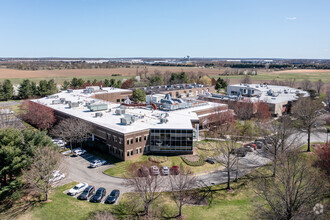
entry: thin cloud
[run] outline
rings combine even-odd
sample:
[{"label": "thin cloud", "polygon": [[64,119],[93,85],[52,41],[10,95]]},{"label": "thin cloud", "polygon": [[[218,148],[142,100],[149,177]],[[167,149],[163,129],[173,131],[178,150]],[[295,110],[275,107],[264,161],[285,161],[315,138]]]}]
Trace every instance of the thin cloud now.
[{"label": "thin cloud", "polygon": [[286,17],[286,20],[296,20],[298,18],[294,17]]}]

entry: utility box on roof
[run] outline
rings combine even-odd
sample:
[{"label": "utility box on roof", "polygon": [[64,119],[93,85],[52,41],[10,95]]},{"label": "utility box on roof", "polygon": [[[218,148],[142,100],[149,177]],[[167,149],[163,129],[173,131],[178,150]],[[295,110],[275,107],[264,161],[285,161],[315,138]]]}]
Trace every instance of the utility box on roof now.
[{"label": "utility box on roof", "polygon": [[106,110],[108,109],[108,105],[106,104],[94,104],[92,105],[88,105],[89,110],[92,111],[101,111]]}]

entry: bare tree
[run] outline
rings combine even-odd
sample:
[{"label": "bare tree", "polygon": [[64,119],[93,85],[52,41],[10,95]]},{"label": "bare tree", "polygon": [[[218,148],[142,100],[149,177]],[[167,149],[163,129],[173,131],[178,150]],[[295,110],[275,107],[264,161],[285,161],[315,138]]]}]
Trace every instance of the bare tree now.
[{"label": "bare tree", "polygon": [[312,88],[312,84],[311,81],[310,81],[306,79],[307,80],[303,80],[301,83],[301,85],[302,89],[306,91],[307,90],[308,90]]},{"label": "bare tree", "polygon": [[250,76],[248,75],[244,75],[244,76],[241,81],[241,83],[246,84],[250,84],[251,82]]},{"label": "bare tree", "polygon": [[273,167],[273,178],[276,174],[277,165],[278,161],[283,155],[287,153],[289,149],[294,147],[297,139],[296,131],[294,128],[294,124],[289,116],[283,116],[280,120],[271,122],[266,124],[259,129],[263,131],[265,136],[270,133],[272,135],[266,138],[266,143],[264,147],[266,151],[267,155],[266,156],[272,161]]},{"label": "bare tree", "polygon": [[306,98],[300,98],[293,106],[292,111],[294,115],[298,120],[297,120],[299,128],[304,132],[307,131],[308,138],[307,140],[308,144],[308,147],[307,152],[310,152],[310,136],[313,130],[313,126],[317,119],[318,113],[322,108],[322,103],[318,100],[313,100],[309,97],[304,97]]},{"label": "bare tree", "polygon": [[88,136],[91,132],[91,125],[86,122],[82,120],[74,118],[69,118],[61,121],[51,130],[51,134],[54,136],[62,138],[66,142],[70,143],[71,151],[72,149],[72,143],[82,143]]},{"label": "bare tree", "polygon": [[225,168],[225,170],[227,173],[227,185],[226,189],[230,190],[231,188],[230,182],[231,180],[231,172],[233,169],[237,161],[237,156],[235,156],[232,152],[236,149],[238,148],[235,138],[233,138],[227,140],[223,142],[218,141],[214,149],[214,155],[216,159],[217,162],[222,164]]},{"label": "bare tree", "polygon": [[241,120],[247,120],[251,119],[255,112],[254,111],[254,103],[249,99],[245,100],[242,100],[235,102],[231,105],[231,107],[234,111],[237,117]]},{"label": "bare tree", "polygon": [[297,79],[293,78],[291,79],[286,79],[284,82],[286,86],[294,88],[296,80]]},{"label": "bare tree", "polygon": [[262,204],[257,205],[256,212],[259,218],[264,219],[314,219],[313,208],[322,198],[324,190],[324,184],[320,175],[316,174],[318,171],[310,167],[302,157],[296,153],[290,152],[287,157],[282,157],[278,165],[278,171],[275,178],[260,178],[256,185],[257,188],[256,193],[258,197],[262,199]]},{"label": "bare tree", "polygon": [[52,186],[53,171],[58,170],[61,164],[62,157],[60,153],[55,149],[51,147],[46,146],[44,147],[37,147],[34,153],[33,162],[30,168],[31,169],[23,170],[23,178],[25,183],[29,190],[42,194],[44,194],[45,201],[47,201],[49,192]]},{"label": "bare tree", "polygon": [[129,176],[130,177],[125,179],[125,183],[127,187],[130,187],[134,189],[134,191],[138,193],[140,199],[143,204],[144,208],[144,213],[147,217],[149,214],[149,208],[152,203],[160,197],[161,191],[163,187],[162,180],[163,179],[158,176],[154,175],[146,175],[140,176],[138,170],[134,170],[130,172]]},{"label": "bare tree", "polygon": [[192,193],[191,191],[193,187],[197,185],[197,180],[195,176],[191,175],[192,174],[189,168],[187,168],[181,165],[180,168],[180,173],[177,175],[170,175],[169,177],[170,181],[171,193],[173,199],[179,209],[179,212],[178,217],[182,216],[182,207],[188,202],[190,198]]},{"label": "bare tree", "polygon": [[324,82],[320,79],[316,82],[315,83],[315,87],[318,94],[320,94],[321,91],[324,84]]}]

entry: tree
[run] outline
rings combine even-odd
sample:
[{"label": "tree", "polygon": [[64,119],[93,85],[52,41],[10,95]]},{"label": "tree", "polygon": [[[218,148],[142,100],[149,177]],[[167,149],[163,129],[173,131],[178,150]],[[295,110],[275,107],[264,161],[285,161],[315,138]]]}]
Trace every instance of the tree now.
[{"label": "tree", "polygon": [[48,89],[47,82],[46,80],[42,80],[39,82],[39,86],[37,87],[38,93],[39,96],[43,97],[49,95],[49,91]]},{"label": "tree", "polygon": [[134,85],[134,84],[133,80],[129,79],[125,81],[122,83],[122,84],[121,88],[124,89],[128,89],[133,87]]},{"label": "tree", "polygon": [[241,120],[247,120],[251,119],[254,113],[254,109],[253,107],[254,103],[251,102],[250,99],[246,99],[248,100],[243,100],[237,101],[232,105],[232,109],[233,109],[238,119],[239,118]]},{"label": "tree", "polygon": [[32,96],[33,94],[33,90],[32,92],[30,80],[26,79],[20,84],[19,89],[18,95],[20,99],[26,99]]},{"label": "tree", "polygon": [[144,90],[140,89],[135,89],[133,92],[132,98],[137,102],[145,102],[146,100],[146,94]]},{"label": "tree", "polygon": [[23,177],[24,183],[28,188],[29,190],[34,191],[41,194],[44,194],[45,201],[47,201],[49,192],[52,187],[51,177],[52,179],[54,170],[58,170],[61,163],[62,155],[53,147],[44,146],[46,147],[39,147],[34,151],[33,162],[29,168],[23,170]]},{"label": "tree", "polygon": [[151,77],[150,80],[150,86],[155,86],[162,85],[164,84],[163,79],[160,75],[155,75]]},{"label": "tree", "polygon": [[307,91],[307,90],[312,88],[312,83],[308,80],[306,79],[301,82],[301,86],[303,90]]},{"label": "tree", "polygon": [[129,176],[130,177],[125,179],[125,185],[134,189],[134,190],[138,195],[144,207],[144,212],[147,217],[149,214],[149,208],[152,203],[156,200],[158,199],[161,194],[161,191],[163,187],[163,179],[156,175],[145,175],[141,177],[139,174],[138,170],[135,169],[130,172]]},{"label": "tree", "polygon": [[306,98],[300,98],[293,106],[292,111],[294,115],[297,119],[297,124],[299,128],[303,131],[307,131],[308,138],[307,139],[308,147],[307,152],[310,152],[310,137],[311,133],[313,130],[313,126],[316,121],[318,115],[318,111],[322,109],[322,105],[319,100],[313,100],[308,97],[304,97]]},{"label": "tree", "polygon": [[56,120],[55,116],[54,115],[54,111],[50,108],[40,104],[30,101],[25,101],[21,106],[22,114],[21,112],[20,116],[23,120],[41,130],[48,129],[52,127]]},{"label": "tree", "polygon": [[228,85],[228,84],[225,80],[220,77],[219,77],[216,82],[215,89],[218,91],[222,89],[226,89]]},{"label": "tree", "polygon": [[70,85],[70,82],[69,82],[65,80],[63,83],[62,88],[60,89],[65,90],[69,89]]},{"label": "tree", "polygon": [[71,150],[72,152],[72,144],[75,143],[82,143],[88,136],[92,131],[90,124],[80,119],[72,118],[66,118],[68,119],[61,120],[50,132],[53,136],[61,138],[65,141],[69,143],[70,143]]},{"label": "tree", "polygon": [[211,84],[212,86],[216,86],[216,82],[218,82],[213,78],[211,78]]},{"label": "tree", "polygon": [[0,99],[7,101],[7,100],[12,99],[14,91],[13,85],[12,84],[10,80],[7,79],[3,82],[2,87],[1,89],[0,87]]},{"label": "tree", "polygon": [[108,211],[104,210],[105,211],[97,211],[94,213],[91,214],[93,215],[89,218],[87,219],[90,220],[113,220],[115,219],[112,214]]},{"label": "tree", "polygon": [[270,119],[271,114],[270,114],[268,105],[264,102],[258,102],[257,104],[256,102],[257,108],[257,112],[256,110],[255,117],[259,120],[260,120],[264,121]]},{"label": "tree", "polygon": [[264,136],[272,135],[267,138],[267,144],[265,144],[264,148],[267,153],[267,157],[272,161],[273,167],[273,172],[272,176],[275,177],[276,173],[277,166],[278,160],[290,150],[290,148],[295,148],[295,143],[297,139],[296,131],[294,128],[294,121],[288,116],[283,116],[280,120],[267,123],[259,130],[263,131]]},{"label": "tree", "polygon": [[241,81],[241,83],[246,84],[250,84],[251,82],[250,76],[248,75],[244,75],[244,76]]},{"label": "tree", "polygon": [[236,149],[238,148],[236,141],[234,136],[232,139],[227,139],[227,140],[223,142],[217,141],[214,150],[214,155],[216,159],[217,162],[221,164],[225,167],[225,171],[227,174],[227,185],[226,189],[231,190],[231,184],[230,186],[231,176],[231,172],[234,166],[237,162],[237,156],[231,153]]},{"label": "tree", "polygon": [[113,86],[116,88],[121,88],[123,83],[122,82],[121,80],[118,80],[116,84]]},{"label": "tree", "polygon": [[43,132],[36,131],[32,130],[21,130],[12,128],[0,129],[0,180],[1,184],[0,191],[0,200],[1,200],[10,196],[15,192],[20,189],[21,185],[20,174],[21,176],[21,170],[29,167],[30,163],[31,163],[35,148],[40,146],[40,147],[48,145],[49,146],[53,146],[51,139]]},{"label": "tree", "polygon": [[292,152],[286,157],[281,158],[278,167],[278,171],[275,178],[267,178],[261,177],[255,185],[257,189],[256,192],[257,196],[263,201],[261,205],[257,205],[255,212],[259,218],[264,219],[314,219],[313,207],[322,199],[324,191],[324,184],[320,175],[316,170],[309,167],[305,160],[299,154]]},{"label": "tree", "polygon": [[203,85],[211,85],[212,81],[211,80],[208,76],[205,75],[203,76],[199,79],[199,83]]},{"label": "tree", "polygon": [[81,88],[84,83],[84,80],[80,78],[78,80],[75,76],[71,81],[70,86],[74,89]]},{"label": "tree", "polygon": [[316,82],[315,83],[315,87],[318,94],[320,94],[321,91],[324,84],[322,80],[320,79]]},{"label": "tree", "polygon": [[57,86],[54,80],[52,79],[47,82],[47,87],[48,93],[49,95],[57,93]]},{"label": "tree", "polygon": [[171,196],[178,208],[179,210],[178,218],[182,216],[182,207],[186,204],[187,204],[189,200],[192,193],[191,191],[196,184],[197,184],[197,180],[195,176],[194,177],[189,169],[190,168],[184,167],[182,164],[180,167],[180,173],[177,175],[169,175],[171,191]]},{"label": "tree", "polygon": [[106,80],[105,78],[104,83],[106,87],[110,87],[110,82],[107,78]]},{"label": "tree", "polygon": [[315,153],[317,157],[316,162],[315,160],[315,165],[323,170],[324,170],[328,177],[330,174],[330,159],[329,161],[330,155],[330,148],[329,143],[324,143],[326,144],[321,144],[315,149]]}]

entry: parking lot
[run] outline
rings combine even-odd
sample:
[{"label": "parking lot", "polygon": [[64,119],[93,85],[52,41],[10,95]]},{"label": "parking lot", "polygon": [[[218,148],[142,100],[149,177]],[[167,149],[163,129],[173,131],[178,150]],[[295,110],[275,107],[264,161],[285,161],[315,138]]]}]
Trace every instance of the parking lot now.
[{"label": "parking lot", "polygon": [[[130,190],[124,185],[124,180],[119,178],[108,176],[103,173],[104,170],[110,168],[114,164],[106,164],[99,167],[93,168],[88,167],[92,161],[96,159],[100,159],[89,153],[84,153],[86,154],[76,157],[68,156],[64,156],[65,172],[67,175],[65,179],[60,183],[62,184],[71,182],[75,181],[81,183],[86,183],[95,187],[95,190],[103,186],[106,190],[107,196],[112,190],[116,189],[120,190],[121,194]],[[102,203],[103,203],[105,198],[103,198]]]}]

